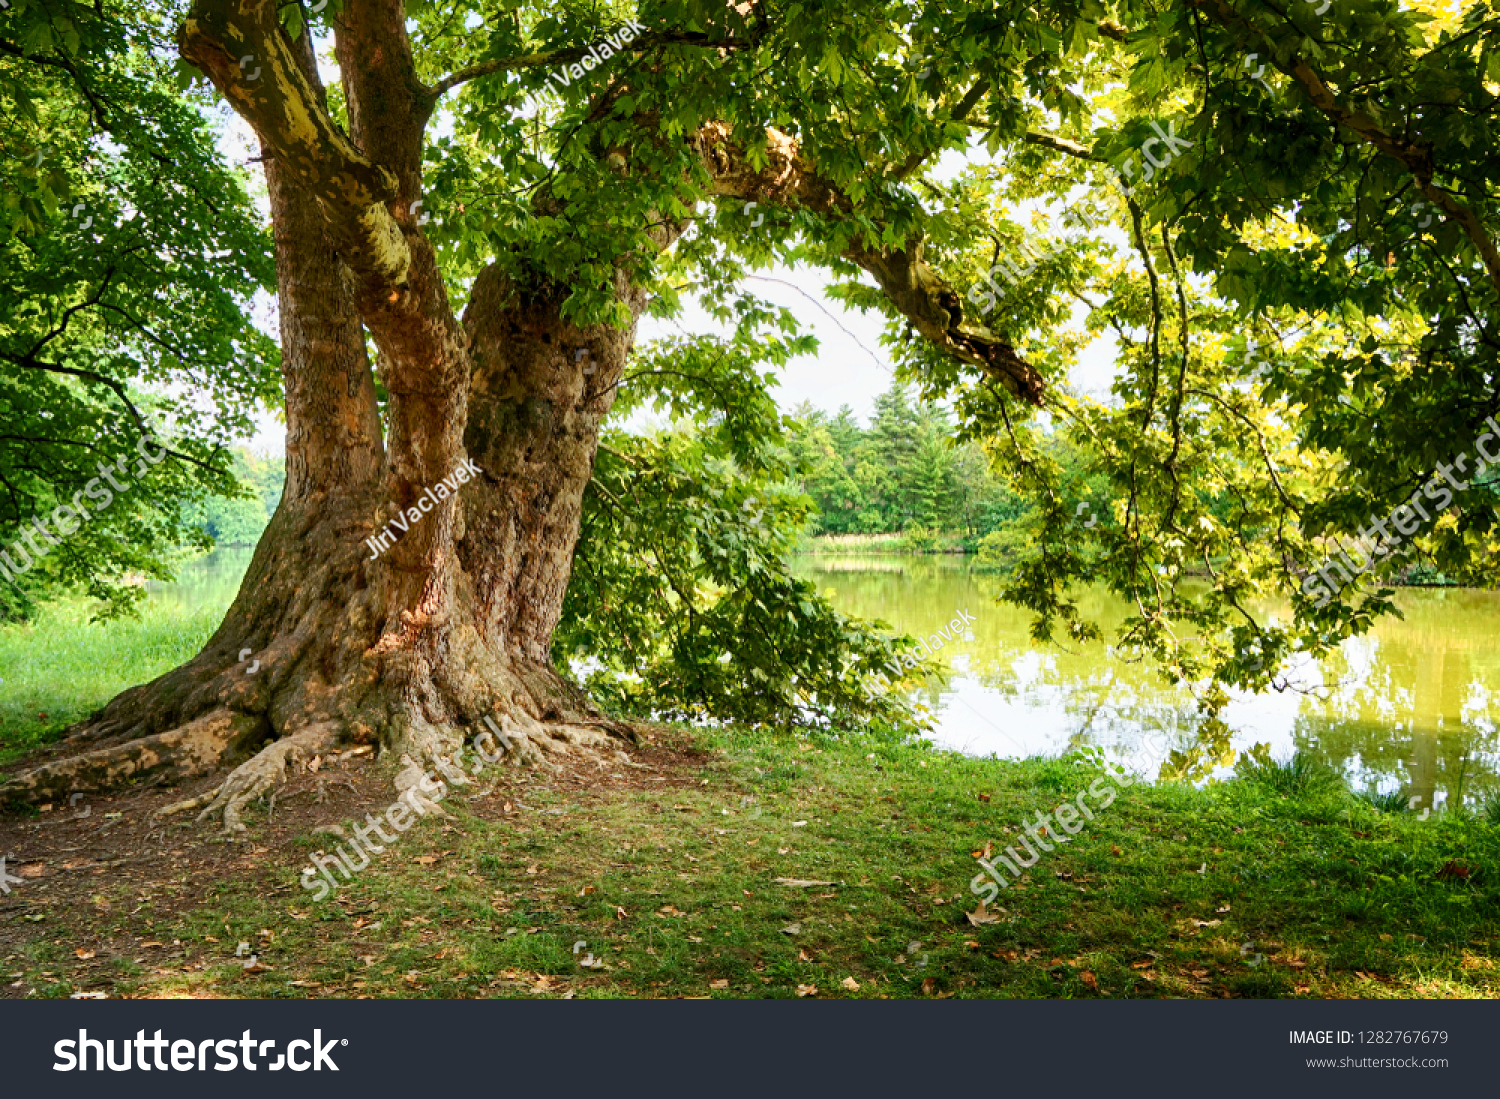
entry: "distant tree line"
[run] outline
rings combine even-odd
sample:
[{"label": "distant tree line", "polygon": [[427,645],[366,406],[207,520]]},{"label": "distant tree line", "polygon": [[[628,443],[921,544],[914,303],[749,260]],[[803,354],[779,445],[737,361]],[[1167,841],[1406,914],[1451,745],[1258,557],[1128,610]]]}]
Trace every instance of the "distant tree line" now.
[{"label": "distant tree line", "polygon": [[805,402],[792,412],[791,447],[803,471],[802,488],[815,502],[819,512],[809,523],[808,534],[904,534],[915,537],[949,535],[973,550],[984,535],[1020,519],[1024,503],[992,471],[982,448],[971,442],[958,442],[949,413],[942,407],[914,400],[908,388],[898,383],[877,398],[871,426],[864,428],[847,405],[831,416]]},{"label": "distant tree line", "polygon": [[213,495],[185,504],[183,511],[184,524],[206,534],[216,546],[252,546],[256,544],[280,501],[285,478],[285,460],[283,456],[261,457],[244,448],[234,448],[232,472],[246,494],[238,496]]}]

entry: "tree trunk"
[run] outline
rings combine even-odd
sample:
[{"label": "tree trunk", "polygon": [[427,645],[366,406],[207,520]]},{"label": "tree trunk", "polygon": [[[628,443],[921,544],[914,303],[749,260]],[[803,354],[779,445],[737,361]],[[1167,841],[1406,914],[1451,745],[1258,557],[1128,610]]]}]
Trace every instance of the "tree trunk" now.
[{"label": "tree trunk", "polygon": [[[241,762],[212,796],[181,804],[223,814],[227,829],[242,829],[241,808],[282,781],[286,769],[345,743],[374,743],[464,784],[452,757],[487,715],[500,723],[514,762],[550,764],[561,753],[613,754],[630,727],[605,718],[551,666],[551,638],[561,613],[600,427],[628,352],[631,334],[603,328],[580,331],[560,319],[561,297],[527,297],[490,269],[480,277],[462,328],[449,311],[434,253],[413,218],[403,228],[411,258],[398,300],[372,293],[346,263],[317,198],[270,156],[265,164],[275,232],[282,352],[287,398],[287,484],[225,621],[198,656],[173,672],[121,694],[52,749],[56,759],[0,784],[0,799],[43,800],[100,789],[155,772],[180,779]],[[351,110],[355,139],[383,150],[387,162],[412,162],[416,148],[362,125],[360,111]],[[388,393],[386,444],[365,342],[366,323],[377,337],[381,378]],[[295,60],[321,103],[323,94],[305,35]],[[384,74],[368,66],[349,88],[356,101]],[[397,172],[408,208],[415,202],[416,174]],[[483,472],[460,487],[455,475],[467,458]],[[621,291],[637,316],[644,297],[622,280]],[[361,49],[359,41],[341,32],[340,55]]]},{"label": "tree trunk", "polygon": [[[46,801],[158,772],[180,779],[243,760],[203,812],[222,811],[228,829],[241,829],[241,807],[282,782],[286,769],[344,744],[376,743],[464,784],[452,756],[489,715],[507,735],[510,762],[551,764],[562,753],[612,756],[630,727],[605,718],[551,666],[551,637],[560,617],[601,423],[626,359],[628,335],[612,329],[579,330],[560,321],[558,300],[527,300],[490,270],[481,277],[466,321],[474,352],[464,449],[481,474],[435,505],[425,493],[454,471],[429,472],[409,453],[431,417],[451,415],[451,399],[411,398],[405,437],[392,428],[392,454],[383,462],[373,384],[359,329],[336,304],[348,300],[350,281],[317,232],[281,233],[297,221],[296,198],[268,171],[278,226],[283,352],[288,395],[288,486],[222,625],[197,658],[152,682],[125,692],[54,748],[63,757],[0,785],[0,798]],[[407,534],[388,524],[407,508],[419,508]],[[370,542],[387,529],[398,539],[377,556]],[[402,476],[401,454],[419,470]]]}]

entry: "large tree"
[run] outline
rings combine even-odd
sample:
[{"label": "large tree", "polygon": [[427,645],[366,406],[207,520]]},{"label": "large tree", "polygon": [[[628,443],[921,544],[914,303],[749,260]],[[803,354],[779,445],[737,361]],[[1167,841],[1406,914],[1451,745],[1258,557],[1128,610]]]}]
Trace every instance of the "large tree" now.
[{"label": "large tree", "polygon": [[[1317,539],[1405,496],[1497,410],[1493,351],[1500,259],[1493,243],[1492,28],[1485,7],[1433,26],[1386,0],[1287,11],[1259,0],[1143,2],[654,2],[605,8],[450,0],[336,0],[313,10],[266,0],[197,0],[180,28],[180,48],[260,138],[273,220],[288,438],[287,490],[223,626],[194,662],[116,699],[64,743],[78,754],[14,778],[0,794],[38,797],[159,767],[203,771],[269,738],[216,792],[228,824],[294,760],[347,741],[376,741],[439,768],[485,714],[496,714],[522,760],[613,750],[627,734],[556,670],[554,649],[584,521],[597,506],[600,427],[631,366],[637,321],[691,284],[728,316],[749,308],[734,288],[745,265],[778,256],[834,271],[849,302],[885,312],[905,370],[931,396],[956,392],[966,437],[982,440],[1035,501],[1041,530],[1010,594],[1039,610],[1039,635],[1060,618],[1088,637],[1064,591],[1071,580],[1104,580],[1136,601],[1129,631],[1180,676],[1244,679],[1299,644],[1315,652],[1389,604],[1381,593],[1315,605],[1300,585],[1328,547]],[[1085,525],[1028,420],[1044,402],[1116,493]],[[1068,319],[1080,298],[1095,329],[1114,329],[1122,349],[1113,400],[1093,405],[1057,387],[1079,349]],[[1493,510],[1468,498],[1420,535],[1454,573],[1485,563]],[[1007,202],[1071,202],[1088,187],[1092,212],[1023,250]],[[1249,599],[1277,585],[1295,594],[1298,632],[1257,619]],[[940,154],[985,148],[997,159],[952,178],[933,174]],[[469,460],[482,472],[434,505],[423,494]],[[1124,231],[1123,255],[1080,226],[1101,213]],[[339,86],[323,88],[313,40],[331,40]],[[366,541],[403,515],[415,521],[373,559]],[[686,347],[647,371],[671,375],[702,351]],[[266,670],[248,678],[237,656],[250,646]],[[1360,468],[1331,486],[1340,453]],[[1196,567],[1210,591],[1177,586]]]},{"label": "large tree", "polygon": [[[757,73],[771,59],[790,76],[804,17],[779,29],[764,11],[692,4],[644,10],[633,28],[622,11],[539,18],[531,10],[415,5],[415,22],[400,0],[353,0],[324,12],[341,80],[333,97],[322,85],[305,12],[269,1],[204,0],[190,10],[178,33],[183,57],[208,77],[261,140],[273,224],[287,428],[286,492],[221,629],[193,662],[117,698],[63,743],[76,754],[18,776],[0,793],[43,798],[164,767],[183,775],[214,767],[248,746],[271,742],[231,774],[212,805],[234,826],[240,806],[275,785],[288,764],[346,741],[378,741],[458,779],[449,760],[464,733],[495,714],[522,761],[573,749],[609,751],[630,728],[606,718],[553,667],[553,649],[601,426],[632,351],[636,323],[662,276],[662,258],[708,203],[723,197],[822,225],[827,254],[868,270],[929,337],[1034,400],[1042,381],[1007,345],[962,327],[957,295],[925,266],[913,214],[897,196],[869,194],[865,166],[849,156],[809,156],[808,142],[834,141],[843,124],[830,109],[837,80],[811,99],[801,139],[781,130],[810,88],[756,93]],[[494,187],[522,194],[488,204],[486,232],[463,237],[446,272],[424,227],[428,214],[451,215],[428,185],[435,175],[451,193]],[[878,56],[900,47],[892,29],[860,18],[849,26],[820,26],[829,56]],[[913,106],[899,122],[913,150],[937,150],[945,125]],[[561,89],[544,141],[527,136],[543,122],[522,110],[522,90]],[[470,462],[479,472],[458,491],[426,494]],[[378,556],[369,542],[394,525],[408,528]],[[437,117],[460,128],[461,138],[430,139]],[[239,653],[251,648],[266,671],[249,677]]]}]

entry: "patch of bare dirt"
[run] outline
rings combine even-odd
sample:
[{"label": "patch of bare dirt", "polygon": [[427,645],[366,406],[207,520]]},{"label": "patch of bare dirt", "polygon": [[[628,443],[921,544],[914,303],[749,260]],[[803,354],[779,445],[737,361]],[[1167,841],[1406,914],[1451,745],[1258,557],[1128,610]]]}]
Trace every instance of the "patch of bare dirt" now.
[{"label": "patch of bare dirt", "polygon": [[[212,790],[224,777],[223,773],[174,786],[149,784],[112,795],[78,795],[40,811],[0,811],[0,856],[5,856],[6,892],[0,892],[0,998],[26,997],[35,991],[31,981],[18,979],[23,949],[47,941],[67,961],[51,968],[78,989],[110,986],[123,959],[144,968],[191,961],[193,945],[156,939],[152,928],[207,904],[212,891],[227,882],[264,879],[268,868],[301,865],[308,849],[297,841],[317,828],[383,812],[395,799],[391,766],[366,754],[318,758],[300,768],[250,819],[250,832],[227,838],[216,823],[195,824],[192,812],[161,818],[156,810]],[[590,767],[546,772],[500,767],[488,769],[471,787],[451,791],[476,817],[504,821],[526,813],[540,822],[557,820],[524,803],[549,790],[582,805],[605,800],[624,791],[695,786],[711,757],[682,730],[655,726],[642,745],[629,753],[637,767]],[[342,841],[328,834],[328,849]]]}]

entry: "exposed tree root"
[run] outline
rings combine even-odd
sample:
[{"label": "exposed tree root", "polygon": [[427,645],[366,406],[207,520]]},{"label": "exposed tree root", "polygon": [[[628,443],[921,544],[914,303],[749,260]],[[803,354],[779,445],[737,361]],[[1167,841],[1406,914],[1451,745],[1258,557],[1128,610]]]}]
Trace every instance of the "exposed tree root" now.
[{"label": "exposed tree root", "polygon": [[[397,792],[423,814],[445,814],[437,803],[448,789],[465,787],[488,764],[558,771],[570,766],[636,767],[620,748],[640,741],[635,726],[600,715],[586,696],[549,666],[485,645],[471,628],[449,631],[442,646],[408,643],[396,655],[348,642],[315,652],[302,631],[291,641],[266,644],[259,652],[279,652],[265,678],[252,678],[240,669],[208,675],[189,690],[184,681],[188,668],[202,674],[220,663],[204,655],[171,675],[125,693],[54,748],[78,753],[34,768],[0,785],[0,799],[28,802],[63,799],[73,790],[99,791],[148,773],[165,782],[200,776],[230,764],[239,764],[215,788],[161,808],[159,816],[195,811],[197,822],[220,818],[227,834],[246,832],[245,806],[275,793],[294,769],[320,755],[333,759],[344,749],[367,753],[376,745],[401,763],[393,778]],[[358,675],[339,667],[341,654],[359,659]],[[272,741],[285,728],[296,730]]]},{"label": "exposed tree root", "polygon": [[219,708],[175,729],[88,752],[43,765],[0,784],[0,801],[12,800],[33,802],[64,797],[74,791],[101,791],[149,773],[158,773],[162,778],[181,779],[208,773],[269,732],[264,718]]},{"label": "exposed tree root", "polygon": [[[419,815],[425,816],[431,814],[449,818],[450,816],[436,801],[444,795],[426,782],[427,774],[410,756],[403,754],[400,760],[403,769],[395,776],[394,784],[402,799],[406,800]],[[430,792],[437,797],[429,796]]]},{"label": "exposed tree root", "polygon": [[635,766],[619,747],[621,736],[635,743],[638,739],[635,729],[627,724],[602,718],[597,721],[540,722],[521,711],[515,714],[501,714],[498,719],[503,738],[508,744],[503,761],[507,765],[526,767],[538,766],[553,771],[559,770],[565,760],[586,759],[601,763],[616,763]]},{"label": "exposed tree root", "polygon": [[240,816],[240,810],[251,801],[273,790],[284,782],[287,768],[310,760],[314,755],[332,750],[338,745],[338,726],[331,722],[323,722],[305,728],[269,745],[249,761],[236,768],[219,788],[214,799],[197,817],[198,822],[221,813],[226,833],[244,832],[246,828]]},{"label": "exposed tree root", "polygon": [[221,787],[215,787],[205,792],[193,797],[161,807],[155,811],[155,816],[161,817],[199,809],[213,801],[216,797]]}]

